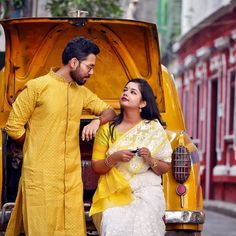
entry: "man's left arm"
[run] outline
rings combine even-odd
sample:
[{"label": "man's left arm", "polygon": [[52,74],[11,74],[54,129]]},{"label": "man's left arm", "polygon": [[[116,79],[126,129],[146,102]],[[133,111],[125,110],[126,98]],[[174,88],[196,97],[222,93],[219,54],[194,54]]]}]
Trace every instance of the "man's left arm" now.
[{"label": "man's left arm", "polygon": [[116,115],[114,109],[110,108],[108,108],[99,115],[101,116],[99,116],[94,119],[87,125],[83,128],[82,134],[82,138],[83,142],[84,140],[88,141],[93,139],[94,138],[99,127],[100,126],[112,120]]}]

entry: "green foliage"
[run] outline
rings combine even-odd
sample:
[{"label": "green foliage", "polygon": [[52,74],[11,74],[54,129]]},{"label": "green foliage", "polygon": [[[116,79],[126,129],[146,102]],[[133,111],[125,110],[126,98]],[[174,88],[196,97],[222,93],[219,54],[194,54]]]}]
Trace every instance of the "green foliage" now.
[{"label": "green foliage", "polygon": [[46,8],[51,11],[52,16],[64,16],[68,15],[69,3],[72,1],[68,0],[51,0],[51,1],[47,3]]},{"label": "green foliage", "polygon": [[23,0],[12,0],[12,3],[15,9],[21,9],[22,8],[24,4]]},{"label": "green foliage", "polygon": [[119,5],[119,1],[115,0],[50,0],[47,4],[47,9],[49,9],[53,17],[54,16],[68,16],[70,11],[82,10],[88,12],[88,16],[97,17],[118,17],[122,15],[122,11]]},{"label": "green foliage", "polygon": [[0,11],[0,15],[1,17],[0,18],[3,18],[4,19],[7,15],[9,11],[9,0],[0,0],[0,4],[1,6]]},{"label": "green foliage", "polygon": [[0,6],[1,4],[0,13],[1,18],[9,18],[9,12],[11,8],[16,9],[14,10],[22,9],[24,6],[24,0],[0,0]]}]

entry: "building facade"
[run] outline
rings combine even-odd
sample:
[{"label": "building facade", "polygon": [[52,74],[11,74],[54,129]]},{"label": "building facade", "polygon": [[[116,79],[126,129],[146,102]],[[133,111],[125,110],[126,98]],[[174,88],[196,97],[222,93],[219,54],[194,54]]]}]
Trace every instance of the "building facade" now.
[{"label": "building facade", "polygon": [[[228,0],[218,1],[183,1],[183,9],[182,13],[186,18],[186,22],[182,24],[182,37],[175,44],[173,48],[178,58],[174,73],[186,122],[187,130],[198,147],[201,163],[201,181],[205,199],[213,199],[226,201],[236,203],[236,88],[235,90],[236,80],[236,2]],[[196,2],[198,2],[197,8],[193,7]],[[191,14],[186,14],[187,8]],[[205,9],[201,15],[200,10]],[[194,18],[197,15],[202,17]],[[202,3],[204,7],[200,6]]]},{"label": "building facade", "polygon": [[163,64],[166,64],[168,61],[173,59],[173,54],[171,48],[172,45],[177,38],[180,34],[181,26],[181,16],[182,0],[169,1],[167,0],[158,0],[157,3],[157,23],[158,31],[160,42],[160,50]]}]

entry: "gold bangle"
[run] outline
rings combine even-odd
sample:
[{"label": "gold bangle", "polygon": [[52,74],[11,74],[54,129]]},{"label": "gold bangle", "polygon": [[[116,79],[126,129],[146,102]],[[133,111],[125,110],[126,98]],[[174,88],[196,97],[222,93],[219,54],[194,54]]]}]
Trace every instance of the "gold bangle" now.
[{"label": "gold bangle", "polygon": [[159,160],[154,160],[153,165],[152,163],[151,168],[155,168],[158,164]]},{"label": "gold bangle", "polygon": [[109,157],[111,156],[109,156],[105,158],[104,161],[105,165],[109,168],[112,168],[113,166],[109,161]]}]

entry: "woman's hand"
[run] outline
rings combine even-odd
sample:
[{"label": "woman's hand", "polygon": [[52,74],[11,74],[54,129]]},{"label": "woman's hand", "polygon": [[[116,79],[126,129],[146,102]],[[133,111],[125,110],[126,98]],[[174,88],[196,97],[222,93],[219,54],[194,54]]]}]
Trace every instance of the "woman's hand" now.
[{"label": "woman's hand", "polygon": [[154,158],[152,158],[150,150],[147,148],[143,147],[138,150],[138,155],[142,157],[143,157],[143,159],[145,162],[146,163],[150,165],[153,165],[154,161]]},{"label": "woman's hand", "polygon": [[109,156],[109,161],[113,164],[115,165],[116,164],[119,162],[128,162],[133,158],[134,154],[135,153],[133,153],[129,150],[122,150],[115,152]]},{"label": "woman's hand", "polygon": [[151,166],[152,169],[157,175],[161,175],[167,172],[171,168],[171,164],[163,161],[154,159],[151,155],[150,150],[144,147],[142,148],[140,148],[138,152],[139,154],[139,156],[143,157],[144,161]]},{"label": "woman's hand", "polygon": [[128,162],[133,158],[134,154],[129,150],[121,150],[113,153],[109,156],[104,159],[100,160],[92,160],[92,167],[94,171],[98,174],[104,174],[106,173],[114,166],[119,162]]}]

